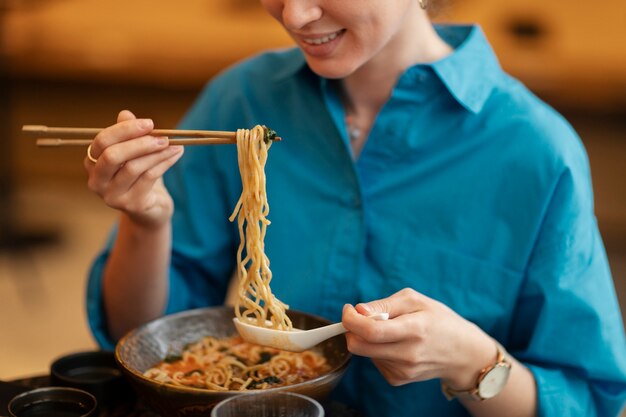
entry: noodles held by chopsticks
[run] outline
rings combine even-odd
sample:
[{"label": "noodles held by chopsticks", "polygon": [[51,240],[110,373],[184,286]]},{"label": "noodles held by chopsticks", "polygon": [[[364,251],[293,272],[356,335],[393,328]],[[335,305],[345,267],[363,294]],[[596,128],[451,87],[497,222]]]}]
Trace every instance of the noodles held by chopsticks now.
[{"label": "noodles held by chopsticks", "polygon": [[238,129],[236,135],[239,167],[242,181],[242,193],[230,218],[231,222],[237,219],[240,237],[240,243],[237,254],[238,295],[235,305],[235,314],[241,320],[245,319],[252,320],[258,326],[284,330],[292,330],[292,324],[285,312],[289,307],[273,295],[270,288],[272,273],[269,267],[270,262],[264,251],[264,240],[267,227],[271,222],[266,218],[269,213],[269,206],[266,193],[266,185],[265,166],[272,141],[265,138],[265,128],[257,124],[253,129]]}]

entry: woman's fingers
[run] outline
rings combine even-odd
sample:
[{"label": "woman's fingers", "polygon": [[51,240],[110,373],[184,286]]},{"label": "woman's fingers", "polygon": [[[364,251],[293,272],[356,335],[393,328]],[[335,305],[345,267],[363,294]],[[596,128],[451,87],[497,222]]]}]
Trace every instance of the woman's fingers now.
[{"label": "woman's fingers", "polygon": [[[153,130],[154,126],[152,119],[141,119],[129,118],[107,128],[98,133],[94,139],[91,148],[91,153],[94,158],[99,160],[103,153],[113,145],[122,142],[147,135]],[[120,118],[129,117],[130,112],[124,114],[120,113]]]},{"label": "woman's fingers", "polygon": [[155,182],[177,161],[182,157],[184,148],[181,146],[171,146],[163,150],[131,160],[127,163],[119,171],[112,181],[112,185],[122,190],[131,191],[135,194],[141,195],[149,192],[152,188]]},{"label": "woman's fingers", "polygon": [[[348,305],[344,306],[342,321],[348,331],[355,333],[372,343],[389,343],[404,337],[409,329],[416,333],[423,322],[419,315],[412,314],[427,309],[434,301],[423,295],[411,289],[405,289],[395,293],[389,297],[365,303],[361,303],[354,307]],[[387,312],[391,318],[387,321],[375,321],[368,318],[370,314]]]},{"label": "woman's fingers", "polygon": [[[136,159],[162,151],[168,147],[168,139],[164,137],[143,136],[115,144],[108,147],[102,152],[98,158],[97,169],[90,179],[98,189],[97,184],[105,184],[113,179],[118,173],[121,167]],[[139,171],[137,172],[142,172],[146,169]]]},{"label": "woman's fingers", "polygon": [[[110,180],[120,166],[130,159],[146,153],[154,152],[167,146],[167,138],[157,138],[146,136],[154,127],[152,119],[137,119],[133,113],[127,110],[122,110],[118,115],[116,124],[102,130],[94,139],[90,147],[90,155],[96,159],[96,163],[86,157],[84,161],[85,168],[89,174],[89,187],[96,192],[102,187],[98,185]],[[133,139],[144,137],[141,142],[135,142],[128,146],[114,147],[114,145],[131,143]]]},{"label": "woman's fingers", "polygon": [[342,322],[349,332],[358,336],[364,343],[377,344],[384,344],[397,342],[407,338],[408,335],[412,335],[417,338],[422,333],[425,326],[423,323],[424,317],[419,312],[406,314],[384,321],[374,320],[360,313],[353,307],[348,305],[344,307]]},{"label": "woman's fingers", "polygon": [[[168,142],[167,138],[148,136],[125,141],[108,147],[102,152],[98,158],[98,162],[90,169],[88,166],[89,177],[88,184],[89,188],[100,195],[109,187],[109,183],[118,175],[122,167],[132,161],[149,155],[156,154],[168,148]],[[140,170],[136,170],[140,174],[146,169]],[[160,159],[165,159],[162,155]]]},{"label": "woman's fingers", "polygon": [[[384,325],[385,331],[377,334],[373,338],[371,333],[365,335],[349,332],[346,335],[349,351],[356,355],[369,357],[375,359],[393,360],[403,362],[411,362],[415,360],[415,356],[413,350],[420,342],[421,338],[417,335],[413,336],[413,330],[405,326],[403,331],[396,327],[396,323],[381,323],[380,328]],[[393,330],[388,328],[394,326]]]},{"label": "woman's fingers", "polygon": [[130,111],[124,110],[118,114],[117,123],[99,132],[91,143],[90,154],[96,161],[85,158],[85,167],[88,173],[88,187],[95,193],[100,196],[107,205],[124,212],[130,216],[133,221],[151,226],[160,225],[171,217],[173,203],[169,194],[162,184],[162,175],[183,155],[183,148],[179,146],[169,146],[169,140],[165,137],[156,137],[149,134],[155,128],[151,119],[137,119]]},{"label": "woman's fingers", "polygon": [[374,313],[387,312],[391,318],[397,317],[406,314],[421,310],[428,303],[430,299],[417,291],[407,288],[405,288],[385,298],[364,303],[360,303],[356,305],[356,310],[360,313],[366,315],[370,315]]},{"label": "woman's fingers", "polygon": [[114,168],[115,173],[110,173],[111,168],[107,166],[106,173],[104,168],[100,172],[94,173],[94,187],[96,192],[102,196],[108,206],[133,211],[138,207],[127,207],[132,204],[140,206],[144,202],[138,202],[136,198],[141,196],[140,192],[149,193],[154,183],[182,154],[182,146],[172,146],[147,154],[141,154]]},{"label": "woman's fingers", "polygon": [[420,367],[418,379],[416,377],[416,373],[413,367],[404,364],[394,360],[380,360],[376,359],[372,361],[391,386],[398,386],[419,380],[425,380],[437,378],[439,373],[439,367],[432,364],[425,364]]},{"label": "woman's fingers", "polygon": [[112,200],[109,205],[118,204],[118,208],[122,210],[136,222],[148,226],[154,226],[162,223],[163,219],[169,218],[173,209],[171,197],[165,188],[162,181],[162,176],[183,154],[183,147],[174,147],[176,148],[166,150],[160,153],[166,155],[165,159],[151,166],[139,176],[126,193],[121,194],[113,193],[110,194]]},{"label": "woman's fingers", "polygon": [[435,376],[439,370],[437,360],[432,356],[437,354],[438,348],[433,349],[428,343],[432,330],[429,325],[429,313],[425,310],[401,315],[387,321],[375,321],[364,316],[353,308],[347,307],[344,311],[344,321],[351,324],[344,324],[349,331],[346,335],[348,350],[355,355],[371,358],[388,382],[393,385],[400,385],[416,379],[425,379]]},{"label": "woman's fingers", "polygon": [[136,117],[131,111],[127,110],[123,110],[118,113],[117,120],[118,123],[124,121],[136,119]]}]

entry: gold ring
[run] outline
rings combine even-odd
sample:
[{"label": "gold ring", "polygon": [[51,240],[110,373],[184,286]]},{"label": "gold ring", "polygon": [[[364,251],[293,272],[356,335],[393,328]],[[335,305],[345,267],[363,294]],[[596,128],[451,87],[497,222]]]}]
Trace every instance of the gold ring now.
[{"label": "gold ring", "polygon": [[87,149],[87,157],[90,161],[94,163],[94,164],[97,163],[97,159],[92,156],[91,153],[91,144],[90,144]]}]

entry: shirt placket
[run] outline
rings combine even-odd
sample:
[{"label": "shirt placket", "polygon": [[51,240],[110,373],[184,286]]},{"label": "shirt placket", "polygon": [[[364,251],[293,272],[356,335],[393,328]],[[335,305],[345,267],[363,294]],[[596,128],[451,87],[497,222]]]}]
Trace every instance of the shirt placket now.
[{"label": "shirt placket", "polygon": [[337,94],[327,80],[321,79],[321,90],[325,103],[337,130],[338,139],[342,140],[344,145],[346,162],[352,169],[337,170],[337,181],[341,182],[343,193],[337,208],[336,221],[337,227],[331,242],[332,251],[328,261],[326,280],[326,284],[323,289],[323,293],[321,309],[324,316],[337,320],[341,319],[341,311],[344,303],[355,303],[358,299],[358,292],[356,281],[358,279],[360,266],[364,251],[364,239],[365,233],[364,220],[365,216],[361,185],[355,165],[351,155],[351,150],[346,127],[344,121],[344,110]]}]

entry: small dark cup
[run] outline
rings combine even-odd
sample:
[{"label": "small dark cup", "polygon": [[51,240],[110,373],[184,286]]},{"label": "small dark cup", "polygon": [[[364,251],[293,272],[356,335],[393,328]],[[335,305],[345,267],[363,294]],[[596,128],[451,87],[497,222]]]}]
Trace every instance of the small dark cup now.
[{"label": "small dark cup", "polygon": [[67,387],[47,387],[28,391],[18,395],[11,400],[8,405],[8,409],[10,417],[93,417],[97,416],[97,402],[95,397],[86,391]]},{"label": "small dark cup", "polygon": [[243,416],[252,417],[324,417],[324,410],[318,401],[301,394],[283,391],[284,392],[268,392],[260,391],[252,393],[238,395],[224,400],[216,405],[211,412],[211,417],[239,417]]},{"label": "small dark cup", "polygon": [[60,357],[53,362],[50,369],[51,385],[77,388],[88,392],[94,395],[98,402],[100,411],[105,411],[131,401],[133,397],[132,389],[123,376],[115,360],[114,353],[109,351],[84,351]]}]

